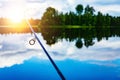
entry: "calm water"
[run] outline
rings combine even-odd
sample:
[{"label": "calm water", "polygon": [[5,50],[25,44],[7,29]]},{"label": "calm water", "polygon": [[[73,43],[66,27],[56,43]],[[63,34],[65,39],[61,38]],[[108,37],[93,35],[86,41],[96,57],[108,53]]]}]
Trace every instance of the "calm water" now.
[{"label": "calm water", "polygon": [[[42,32],[37,34],[39,38],[59,68],[64,75],[66,79],[67,80],[119,80],[120,78],[120,39],[119,34],[120,34],[118,30],[114,31],[110,30],[101,30],[103,31],[97,30],[77,30],[79,29],[74,30],[70,29],[69,30],[63,29],[65,30],[55,29],[44,29],[40,31]],[[39,45],[37,41],[34,45],[30,45],[28,41],[35,37],[33,35],[29,33],[22,34],[17,34],[13,33],[15,34],[0,34],[0,80],[61,80],[50,62]]]}]

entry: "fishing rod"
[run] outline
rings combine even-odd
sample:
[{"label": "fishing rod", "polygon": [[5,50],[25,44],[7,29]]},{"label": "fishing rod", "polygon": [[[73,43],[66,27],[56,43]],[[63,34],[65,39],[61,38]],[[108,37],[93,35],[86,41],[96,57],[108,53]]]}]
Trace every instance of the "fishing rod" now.
[{"label": "fishing rod", "polygon": [[[55,69],[60,77],[61,77],[62,80],[65,80],[65,77],[64,76],[59,69],[49,54],[39,39],[36,34],[32,27],[27,18],[25,18],[26,21],[30,29],[34,35],[34,36],[42,48],[49,59]],[[32,44],[30,45],[34,45],[35,41],[34,39],[30,40],[34,42],[33,43],[29,42],[30,43]]]}]

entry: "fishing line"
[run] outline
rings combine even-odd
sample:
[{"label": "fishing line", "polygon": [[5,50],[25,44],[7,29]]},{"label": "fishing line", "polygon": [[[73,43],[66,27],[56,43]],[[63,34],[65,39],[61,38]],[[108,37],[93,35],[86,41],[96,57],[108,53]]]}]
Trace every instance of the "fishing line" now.
[{"label": "fishing line", "polygon": [[[34,36],[42,48],[49,59],[55,69],[60,77],[61,77],[62,80],[65,80],[65,77],[64,76],[59,69],[49,54],[39,39],[36,34],[31,25],[26,17],[25,18],[25,19],[30,29],[34,35]],[[30,39],[32,40],[28,42],[31,44],[31,41],[33,41],[33,45],[32,43],[33,46],[35,44],[35,40]]]}]

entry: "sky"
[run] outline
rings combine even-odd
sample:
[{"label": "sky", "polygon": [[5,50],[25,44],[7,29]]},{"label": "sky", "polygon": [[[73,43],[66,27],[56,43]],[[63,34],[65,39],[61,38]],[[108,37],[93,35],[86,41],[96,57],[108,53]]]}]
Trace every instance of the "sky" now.
[{"label": "sky", "polygon": [[85,7],[85,6],[89,4],[91,6],[93,6],[96,11],[96,12],[100,11],[105,14],[108,13],[113,16],[120,16],[120,0],[103,0],[105,1],[101,0],[0,0],[0,16],[5,17],[11,17],[16,16],[25,17],[22,15],[27,15],[28,17],[37,18],[41,18],[41,17],[45,11],[47,7],[51,6],[52,7],[53,7],[59,11],[62,12],[74,11],[75,13],[75,9],[76,5],[81,4]]}]

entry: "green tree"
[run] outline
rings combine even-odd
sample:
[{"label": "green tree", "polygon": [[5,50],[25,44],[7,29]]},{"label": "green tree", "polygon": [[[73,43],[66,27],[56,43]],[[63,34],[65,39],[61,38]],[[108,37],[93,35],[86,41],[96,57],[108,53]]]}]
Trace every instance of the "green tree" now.
[{"label": "green tree", "polygon": [[76,18],[76,22],[77,20],[76,25],[81,25],[82,23],[82,14],[84,9],[82,4],[78,4],[75,9],[76,9],[77,14],[78,18]]},{"label": "green tree", "polygon": [[94,14],[95,10],[94,8],[89,6],[88,4],[85,8],[85,14],[88,13],[92,15]]},{"label": "green tree", "polygon": [[69,17],[68,22],[69,20],[69,25],[76,25],[76,14],[75,13],[70,11],[69,13]]},{"label": "green tree", "polygon": [[65,25],[69,25],[70,21],[69,23],[69,13],[67,13],[69,12],[65,13]]},{"label": "green tree", "polygon": [[82,14],[83,10],[83,5],[82,4],[78,4],[75,9],[76,9],[77,14],[80,15]]},{"label": "green tree", "polygon": [[58,15],[58,11],[51,7],[49,7],[45,10],[47,11],[43,14],[43,16],[41,20],[41,24],[44,25],[54,25],[58,22],[56,21],[60,19],[57,19]]},{"label": "green tree", "polygon": [[104,18],[104,17],[102,13],[100,12],[98,12],[96,19],[96,27],[98,28],[104,26],[104,20],[103,22]]},{"label": "green tree", "polygon": [[95,12],[94,8],[89,6],[88,4],[85,8],[85,13],[84,13],[82,21],[84,21],[82,23],[84,24],[82,25],[91,26],[95,23],[92,22],[95,20],[94,16],[94,12]]},{"label": "green tree", "polygon": [[111,19],[108,13],[105,15],[105,26],[110,27]]},{"label": "green tree", "polygon": [[58,25],[65,25],[65,15],[61,12],[58,17],[59,17],[58,20],[59,18]]}]

